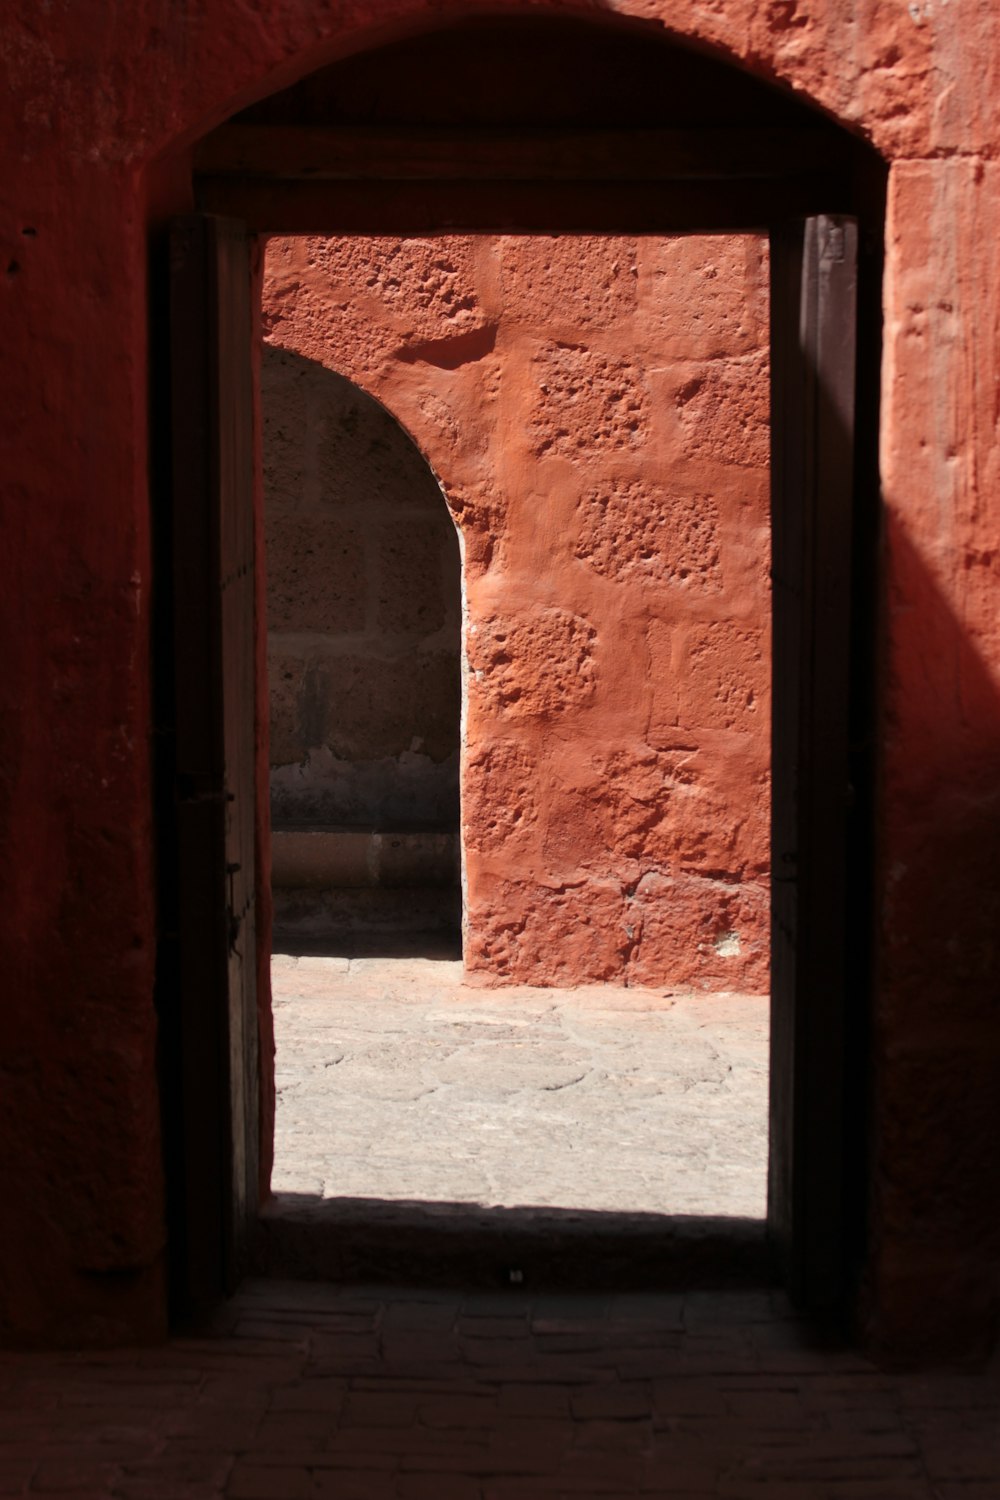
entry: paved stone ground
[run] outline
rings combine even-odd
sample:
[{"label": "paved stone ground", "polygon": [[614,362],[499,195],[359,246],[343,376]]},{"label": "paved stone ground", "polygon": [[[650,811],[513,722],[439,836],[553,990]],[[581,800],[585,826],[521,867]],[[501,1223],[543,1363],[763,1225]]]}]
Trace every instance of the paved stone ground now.
[{"label": "paved stone ground", "polygon": [[461,964],[433,959],[296,957],[277,954],[272,962],[277,1046],[276,1192],[323,1196],[763,1218],[766,1210],[768,999],[759,996],[605,987],[575,989],[483,988],[462,983]]},{"label": "paved stone ground", "polygon": [[213,1336],[175,1339],[162,1349],[35,1356],[0,1355],[0,1494],[83,1500],[537,1500],[587,1496],[669,1496],[673,1500],[996,1500],[1000,1493],[1000,1372],[888,1375],[850,1351],[813,1347],[776,1294],[754,1293],[572,1297],[507,1292],[467,1294],[259,1282],[248,1284],[220,1318]]}]

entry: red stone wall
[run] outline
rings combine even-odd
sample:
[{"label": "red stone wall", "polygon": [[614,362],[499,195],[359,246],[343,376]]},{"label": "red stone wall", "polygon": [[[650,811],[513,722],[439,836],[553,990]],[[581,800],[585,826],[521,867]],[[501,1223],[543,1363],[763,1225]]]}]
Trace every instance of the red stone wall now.
[{"label": "red stone wall", "polygon": [[[191,206],[189,146],[237,110],[342,55],[472,13],[579,15],[656,39],[680,37],[805,97],[883,152],[889,171],[881,453],[885,519],[879,562],[884,610],[871,648],[879,663],[875,989],[869,1153],[872,1235],[867,1264],[871,1331],[894,1350],[970,1345],[989,1329],[997,1308],[1000,1220],[995,1189],[996,1081],[1000,1068],[997,842],[1000,774],[1000,443],[996,393],[1000,385],[1000,12],[992,1],[795,0],[679,5],[657,0],[381,0],[258,0],[132,0],[129,6],[7,0],[0,18],[0,292],[4,329],[0,405],[6,424],[0,566],[0,838],[5,853],[0,878],[0,1202],[0,1323],[10,1336],[69,1340],[148,1336],[163,1328],[163,1189],[158,1131],[154,973],[156,930],[150,728],[150,597],[157,579],[150,547],[149,231]],[[464,504],[490,506],[490,494],[468,493]]]},{"label": "red stone wall", "polygon": [[465,954],[468,967],[494,979],[546,984],[601,981],[766,990],[768,957],[769,631],[767,256],[760,238],[481,237],[272,240],[265,263],[264,316],[269,344],[349,376],[382,400],[410,432],[438,475],[461,531],[465,560],[467,709],[463,753],[462,820],[467,888]]}]

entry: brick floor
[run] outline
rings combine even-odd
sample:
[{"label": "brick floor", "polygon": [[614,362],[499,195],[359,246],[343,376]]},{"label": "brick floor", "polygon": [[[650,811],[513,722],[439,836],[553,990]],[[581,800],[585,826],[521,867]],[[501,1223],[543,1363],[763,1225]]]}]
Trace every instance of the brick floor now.
[{"label": "brick floor", "polygon": [[853,1351],[812,1344],[777,1293],[757,1292],[573,1296],[512,1291],[486,1294],[256,1281],[227,1305],[209,1336],[177,1338],[159,1350],[0,1356],[0,1494],[103,1500],[259,1500],[531,1500],[535,1497],[670,1496],[674,1500],[995,1500],[1000,1496],[1000,1371],[887,1374]]}]

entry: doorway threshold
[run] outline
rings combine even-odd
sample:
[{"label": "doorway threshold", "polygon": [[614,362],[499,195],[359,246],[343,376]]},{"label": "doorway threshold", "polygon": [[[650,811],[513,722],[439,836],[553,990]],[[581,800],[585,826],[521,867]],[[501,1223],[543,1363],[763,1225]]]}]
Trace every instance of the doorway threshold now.
[{"label": "doorway threshold", "polygon": [[464,973],[460,961],[428,956],[317,954],[275,954],[272,966],[277,1054],[274,1196],[259,1220],[257,1268],[273,1274],[494,1285],[519,1276],[548,1284],[613,1285],[765,1283],[770,1276],[766,1237],[768,997],[682,988],[481,986]]},{"label": "doorway threshold", "polygon": [[269,1200],[258,1222],[253,1270],[258,1275],[339,1283],[504,1289],[623,1290],[686,1290],[695,1288],[775,1285],[778,1281],[763,1219],[704,1217],[634,1212],[603,1212],[543,1207],[487,1207],[478,1204],[379,1200],[282,1193]]}]

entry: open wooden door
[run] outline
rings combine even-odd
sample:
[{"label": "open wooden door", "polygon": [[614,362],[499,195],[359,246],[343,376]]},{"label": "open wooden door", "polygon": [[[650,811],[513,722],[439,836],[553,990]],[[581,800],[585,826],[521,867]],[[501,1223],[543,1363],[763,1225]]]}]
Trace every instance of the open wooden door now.
[{"label": "open wooden door", "polygon": [[855,483],[855,376],[857,325],[857,226],[853,218],[820,216],[797,222],[772,235],[773,740],[772,745],[772,1005],[769,1223],[792,1295],[815,1312],[836,1312],[849,1290],[848,1173],[849,1111],[863,1108],[863,1100],[851,1099],[846,1017],[849,967],[851,769],[850,722],[852,535]]},{"label": "open wooden door", "polygon": [[172,224],[169,249],[170,457],[169,550],[173,568],[171,665],[172,701],[173,953],[165,1028],[173,1062],[168,1154],[172,1152],[171,1257],[174,1311],[189,1312],[210,1306],[237,1283],[245,1267],[257,1213],[258,1081],[254,879],[254,458],[250,242],[244,227],[233,221],[195,215]]}]

